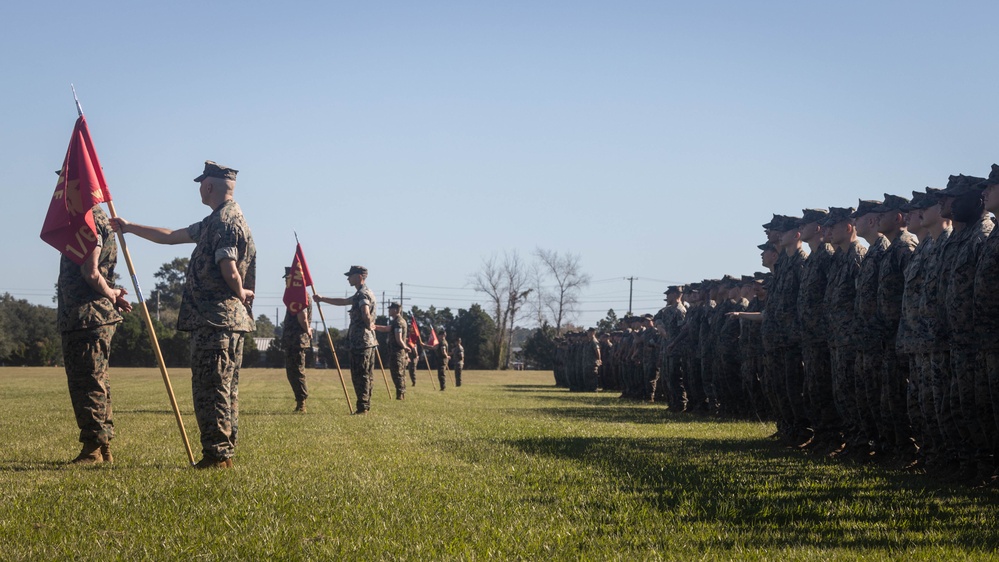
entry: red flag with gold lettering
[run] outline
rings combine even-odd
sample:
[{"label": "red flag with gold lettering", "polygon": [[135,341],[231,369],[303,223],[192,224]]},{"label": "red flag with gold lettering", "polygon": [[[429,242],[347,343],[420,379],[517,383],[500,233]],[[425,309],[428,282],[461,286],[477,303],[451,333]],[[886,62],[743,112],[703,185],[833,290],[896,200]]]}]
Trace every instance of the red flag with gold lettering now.
[{"label": "red flag with gold lettering", "polygon": [[289,275],[286,276],[286,289],[284,294],[283,301],[292,313],[296,314],[308,306],[308,295],[305,288],[313,284],[302,249],[300,244],[298,244]]},{"label": "red flag with gold lettering", "polygon": [[420,342],[420,336],[419,329],[415,321],[415,317],[411,316],[410,321],[410,330],[408,336],[408,343],[414,347],[418,346]]},{"label": "red flag with gold lettering", "polygon": [[97,245],[97,236],[92,210],[95,205],[112,200],[93,144],[85,118],[81,115],[76,122],[55,190],[40,235],[41,239],[54,247],[75,263],[82,264]]}]

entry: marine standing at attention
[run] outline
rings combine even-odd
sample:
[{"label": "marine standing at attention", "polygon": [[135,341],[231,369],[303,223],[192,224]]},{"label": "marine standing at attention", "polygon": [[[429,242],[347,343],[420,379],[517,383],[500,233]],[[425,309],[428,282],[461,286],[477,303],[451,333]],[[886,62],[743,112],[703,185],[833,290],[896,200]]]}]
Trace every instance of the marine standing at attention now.
[{"label": "marine standing at attention", "polygon": [[345,274],[350,285],[356,289],[356,293],[348,298],[328,298],[315,295],[315,302],[338,306],[350,306],[349,315],[348,339],[350,350],[350,362],[351,376],[357,399],[357,405],[354,414],[363,415],[369,411],[372,382],[372,375],[377,344],[374,332],[374,315],[376,304],[375,294],[365,285],[368,271],[365,267],[354,265]]},{"label": "marine standing at attention", "polygon": [[111,341],[117,325],[123,319],[118,311],[131,311],[131,304],[125,299],[126,289],[111,286],[117,258],[117,246],[108,218],[99,205],[94,205],[93,218],[97,233],[97,245],[80,266],[62,255],[57,290],[57,321],[62,340],[62,348],[70,395],[83,446],[81,452],[72,462],[78,464],[91,464],[112,461],[110,442],[114,435],[109,377],[107,370]]},{"label": "marine standing at attention", "polygon": [[199,184],[202,203],[211,208],[212,213],[199,222],[177,230],[133,224],[119,217],[112,220],[113,228],[161,244],[195,243],[186,274],[177,328],[191,333],[192,389],[195,413],[200,428],[203,457],[195,468],[231,468],[238,434],[238,384],[245,334],[255,330],[252,308],[255,284],[256,252],[250,230],[239,206],[233,198],[237,171],[206,160],[203,173],[193,180]]}]

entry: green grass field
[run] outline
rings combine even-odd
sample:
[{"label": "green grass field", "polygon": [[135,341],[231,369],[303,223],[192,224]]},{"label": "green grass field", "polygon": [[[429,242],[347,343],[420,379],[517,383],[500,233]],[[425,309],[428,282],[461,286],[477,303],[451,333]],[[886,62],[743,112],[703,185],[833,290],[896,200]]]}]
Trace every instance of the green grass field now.
[{"label": "green grass field", "polygon": [[[297,415],[283,370],[248,369],[242,372],[240,438],[233,470],[195,471],[189,465],[157,370],[115,370],[111,373],[117,435],[114,466],[78,467],[65,465],[80,450],[63,372],[58,369],[0,368],[0,424],[6,442],[0,450],[0,559],[235,560],[299,559],[414,560],[469,559],[653,560],[658,559],[880,559],[997,559],[999,492],[947,486],[923,477],[822,460],[781,448],[766,438],[774,429],[768,424],[709,420],[669,413],[660,406],[623,403],[613,393],[573,394],[553,387],[549,372],[469,372],[464,387],[437,392],[423,370],[405,402],[390,400],[378,373],[370,415],[349,417],[336,371],[310,371],[309,414]],[[196,458],[201,458],[186,369],[171,372]]]}]

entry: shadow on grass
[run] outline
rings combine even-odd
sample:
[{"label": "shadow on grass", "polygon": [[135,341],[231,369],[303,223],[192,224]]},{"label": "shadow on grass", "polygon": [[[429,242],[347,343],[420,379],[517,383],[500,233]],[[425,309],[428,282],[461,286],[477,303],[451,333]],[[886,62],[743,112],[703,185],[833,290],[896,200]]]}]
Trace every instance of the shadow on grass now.
[{"label": "shadow on grass", "polygon": [[690,523],[723,524],[739,532],[727,540],[712,533],[700,540],[704,548],[713,548],[728,540],[728,548],[751,542],[754,546],[780,548],[807,545],[824,548],[885,549],[895,551],[945,544],[990,551],[999,546],[999,529],[994,525],[983,525],[982,521],[995,521],[999,511],[999,492],[947,488],[921,478],[875,470],[865,471],[795,455],[764,439],[742,440],[681,438],[659,439],[599,438],[538,438],[505,442],[529,455],[572,460],[609,476],[617,489]]}]

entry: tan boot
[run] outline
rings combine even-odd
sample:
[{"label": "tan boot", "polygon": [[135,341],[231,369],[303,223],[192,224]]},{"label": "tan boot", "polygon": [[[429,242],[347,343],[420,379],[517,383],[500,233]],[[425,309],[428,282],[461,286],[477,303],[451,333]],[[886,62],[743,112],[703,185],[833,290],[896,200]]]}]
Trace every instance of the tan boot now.
[{"label": "tan boot", "polygon": [[105,444],[100,446],[100,452],[103,458],[103,462],[108,463],[113,463],[113,456],[109,444]]},{"label": "tan boot", "polygon": [[194,465],[194,469],[223,469],[232,467],[232,463],[231,459],[220,460],[209,457],[203,457],[202,460]]},{"label": "tan boot", "polygon": [[298,402],[294,411],[294,412],[301,413],[306,413],[307,411],[306,404],[304,400]]},{"label": "tan boot", "polygon": [[103,462],[103,457],[101,453],[101,445],[95,441],[88,441],[83,444],[81,452],[71,463],[82,465],[95,464]]}]

